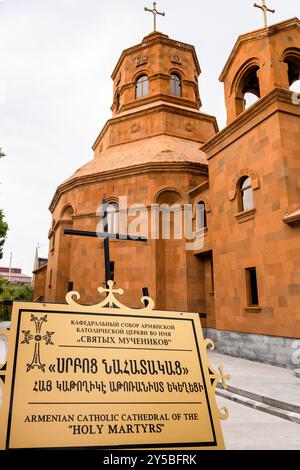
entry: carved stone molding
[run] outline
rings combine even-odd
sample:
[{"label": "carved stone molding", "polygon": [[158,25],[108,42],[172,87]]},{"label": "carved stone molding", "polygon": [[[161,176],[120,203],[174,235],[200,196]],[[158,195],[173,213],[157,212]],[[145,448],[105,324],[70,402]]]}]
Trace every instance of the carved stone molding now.
[{"label": "carved stone molding", "polygon": [[185,130],[189,132],[192,132],[194,130],[194,126],[192,121],[186,121],[185,124]]},{"label": "carved stone molding", "polygon": [[138,125],[137,123],[133,123],[130,128],[130,132],[132,133],[136,133],[140,131],[141,130],[141,126],[138,122]]},{"label": "carved stone molding", "polygon": [[143,57],[137,57],[136,60],[136,66],[138,67],[142,65],[144,65],[148,63],[148,58],[145,56],[141,56]]},{"label": "carved stone molding", "polygon": [[193,205],[193,220],[196,216],[196,210],[197,206],[200,202],[204,202],[206,212],[210,214],[211,210],[210,200],[208,196],[204,194],[203,194],[201,195],[200,195],[194,200]]},{"label": "carved stone molding", "polygon": [[250,177],[252,189],[255,190],[259,188],[260,184],[258,174],[254,171],[248,168],[245,168],[240,170],[240,172],[236,174],[232,182],[229,193],[229,200],[232,201],[235,199],[237,191],[237,185],[240,179],[244,176]]},{"label": "carved stone molding", "polygon": [[180,56],[176,55],[173,55],[171,61],[174,63],[182,65],[180,64],[182,64],[182,60],[181,60]]}]

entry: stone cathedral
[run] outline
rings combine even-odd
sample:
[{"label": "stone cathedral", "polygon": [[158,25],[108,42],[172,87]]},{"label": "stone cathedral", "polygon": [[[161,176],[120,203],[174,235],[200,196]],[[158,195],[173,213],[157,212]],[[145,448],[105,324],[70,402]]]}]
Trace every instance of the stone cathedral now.
[{"label": "stone cathedral", "polygon": [[125,289],[124,304],[138,308],[143,288],[147,287],[158,309],[199,312],[206,335],[213,339],[219,352],[293,368],[292,357],[296,340],[300,338],[300,95],[290,90],[300,77],[300,20],[294,18],[277,24],[242,35],[237,40],[220,76],[220,81],[224,83],[227,126],[219,131],[215,117],[201,112],[201,97],[198,84],[201,69],[194,47],[155,31],[144,38],[141,43],[123,51],[112,73],[113,87],[112,117],[107,121],[93,144],[94,159],[80,168],[57,188],[50,205],[52,220],[49,236],[49,255],[47,263],[36,267],[34,300],[64,303],[67,291],[74,290],[80,293],[80,303],[97,304],[100,298],[97,289],[105,280],[103,239],[65,236],[64,229],[95,231],[99,220],[97,209],[103,198],[116,207],[120,196],[126,196],[129,204],[142,203],[148,207],[154,204],[190,204],[201,209],[201,229],[204,239],[203,247],[186,250],[186,240],[160,237],[143,242],[120,240],[110,240],[111,274],[117,286]]}]

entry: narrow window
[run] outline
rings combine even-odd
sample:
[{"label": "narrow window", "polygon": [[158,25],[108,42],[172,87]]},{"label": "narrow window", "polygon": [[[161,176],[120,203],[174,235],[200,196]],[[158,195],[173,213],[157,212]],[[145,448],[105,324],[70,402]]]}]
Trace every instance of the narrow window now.
[{"label": "narrow window", "polygon": [[74,290],[73,287],[73,282],[71,281],[69,281],[67,287],[67,291],[68,293],[73,291]]},{"label": "narrow window", "polygon": [[210,265],[211,281],[211,292],[214,293],[214,268],[213,259],[212,257],[210,261]]},{"label": "narrow window", "polygon": [[246,271],[247,290],[248,292],[248,305],[251,306],[258,306],[259,304],[258,289],[256,268],[254,267],[252,268],[247,268]]},{"label": "narrow window", "polygon": [[139,77],[136,83],[136,99],[142,98],[143,97],[148,96],[149,88],[148,78],[147,75],[143,75]]},{"label": "narrow window", "polygon": [[172,74],[171,76],[170,83],[170,89],[171,95],[177,96],[181,96],[182,94],[182,90],[181,81],[180,77],[176,74]]},{"label": "narrow window", "polygon": [[120,108],[120,95],[119,91],[117,91],[116,96],[116,112],[119,112]]},{"label": "narrow window", "polygon": [[54,252],[55,248],[55,241],[56,233],[54,228],[53,231],[51,243],[51,251]]},{"label": "narrow window", "polygon": [[202,201],[197,204],[197,231],[207,228],[207,216],[205,204],[203,201]]},{"label": "narrow window", "polygon": [[239,181],[239,212],[243,212],[254,208],[254,199],[252,186],[250,177],[246,177]]},{"label": "narrow window", "polygon": [[119,208],[117,204],[115,203],[109,203],[107,207],[107,219],[108,229],[108,233],[117,234],[118,232],[119,218],[119,214],[118,212]]},{"label": "narrow window", "polygon": [[55,246],[55,239],[56,235],[55,224],[56,224],[55,219],[52,224],[52,231],[51,229],[52,234],[51,237],[52,235],[51,242],[51,252],[54,252]]},{"label": "narrow window", "polygon": [[52,268],[50,271],[49,282],[49,286],[48,284],[49,290],[52,286]]}]

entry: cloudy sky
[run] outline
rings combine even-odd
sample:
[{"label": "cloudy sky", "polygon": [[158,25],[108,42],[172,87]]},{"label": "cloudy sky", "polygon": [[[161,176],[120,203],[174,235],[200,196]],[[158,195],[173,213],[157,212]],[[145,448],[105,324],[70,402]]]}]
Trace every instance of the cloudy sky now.
[{"label": "cloudy sky", "polygon": [[[82,165],[92,158],[91,145],[110,114],[112,99],[112,83],[110,76],[122,50],[140,42],[144,36],[152,31],[152,15],[143,11],[144,6],[152,7],[152,0],[0,0],[0,145],[8,155],[0,161],[0,207],[5,210],[10,229],[1,266],[8,266],[10,252],[13,252],[13,265],[30,274],[32,270],[36,245],[40,244],[46,252],[47,237],[50,221],[49,204],[56,187]],[[263,27],[262,13],[252,6],[255,0],[158,0],[158,9],[167,13],[165,18],[158,17],[159,30],[178,40],[195,45],[202,70],[200,89],[203,104],[202,111],[217,116],[220,128],[225,124],[225,111],[222,86],[217,80],[238,35]],[[300,0],[268,0],[269,6],[277,10],[276,15],[271,15],[270,22],[274,23],[296,16],[300,17]]]}]

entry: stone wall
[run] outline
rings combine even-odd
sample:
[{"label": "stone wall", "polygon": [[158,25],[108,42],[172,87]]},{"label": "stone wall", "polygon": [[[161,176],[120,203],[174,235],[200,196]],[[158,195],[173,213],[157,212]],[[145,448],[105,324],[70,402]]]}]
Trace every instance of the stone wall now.
[{"label": "stone wall", "polygon": [[204,336],[211,339],[214,343],[216,352],[253,361],[267,363],[276,366],[292,369],[296,369],[300,364],[300,339],[294,339],[282,337],[256,334],[251,334],[227,331],[222,331],[210,328],[204,328]]}]

